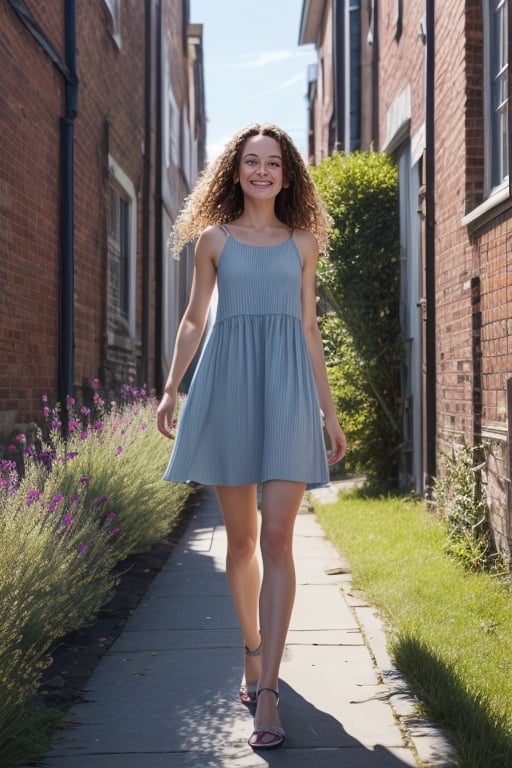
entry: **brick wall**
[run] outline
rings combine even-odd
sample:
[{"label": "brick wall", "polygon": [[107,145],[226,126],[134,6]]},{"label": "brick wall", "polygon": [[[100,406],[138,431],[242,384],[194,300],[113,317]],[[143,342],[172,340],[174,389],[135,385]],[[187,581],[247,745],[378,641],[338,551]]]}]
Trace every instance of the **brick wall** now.
[{"label": "brick wall", "polygon": [[[471,227],[463,223],[463,216],[481,202],[484,188],[483,41],[482,4],[476,0],[450,2],[435,4],[435,218],[436,302],[436,402],[437,451],[440,455],[462,440],[471,445],[486,442],[488,459],[484,476],[493,530],[499,550],[511,552],[509,427],[508,382],[512,374],[512,345],[509,340],[512,327],[512,281],[509,268],[512,243],[512,219],[510,210],[489,215],[487,223]],[[396,39],[396,4],[388,4],[381,9],[379,20],[380,47],[379,86],[380,138],[382,146],[386,133],[385,116],[399,93],[409,84],[411,89],[411,116],[410,135],[414,136],[424,119],[424,54],[420,47],[419,33],[424,2],[403,3],[403,25],[400,40]],[[438,468],[442,473],[442,458]]]},{"label": "brick wall", "polygon": [[[2,148],[0,155],[0,355],[0,432],[9,433],[16,423],[24,423],[32,419],[43,392],[54,389],[57,372],[57,316],[59,225],[59,118],[63,110],[63,79],[49,59],[21,24],[7,3],[0,5],[0,70],[2,74],[0,101]],[[46,23],[46,13],[53,45],[61,51],[63,22],[60,4],[32,3],[41,26]]]},{"label": "brick wall", "polygon": [[[125,382],[130,372],[140,371],[142,356],[147,377],[143,383],[153,387],[158,353],[153,340],[157,335],[156,294],[159,289],[155,264],[164,257],[154,232],[159,231],[160,190],[157,186],[157,142],[162,126],[157,123],[157,91],[160,66],[157,37],[159,32],[156,4],[151,4],[151,81],[148,89],[152,121],[150,141],[145,145],[145,4],[138,0],[122,0],[119,38],[113,35],[112,19],[105,0],[76,3],[77,26],[78,113],[74,123],[74,393],[79,399],[87,394],[90,380],[98,376],[108,387]],[[6,1],[0,5],[0,69],[2,76],[0,95],[0,133],[3,142],[0,157],[0,391],[0,445],[40,415],[42,394],[55,399],[58,387],[60,217],[60,120],[65,110],[64,78]],[[112,333],[113,294],[109,264],[109,210],[113,168],[119,169],[131,188],[136,211],[134,316],[117,335]],[[185,0],[165,0],[162,5],[164,34],[169,37],[173,59],[171,69],[173,90],[180,113],[179,136],[173,136],[180,150],[189,94]],[[27,8],[58,54],[63,59],[64,2],[27,2]],[[177,210],[191,183],[181,168],[166,169],[164,187]],[[147,180],[147,238],[143,243],[143,195]],[[146,178],[145,151],[150,161]],[[143,326],[143,302],[147,312]]]}]

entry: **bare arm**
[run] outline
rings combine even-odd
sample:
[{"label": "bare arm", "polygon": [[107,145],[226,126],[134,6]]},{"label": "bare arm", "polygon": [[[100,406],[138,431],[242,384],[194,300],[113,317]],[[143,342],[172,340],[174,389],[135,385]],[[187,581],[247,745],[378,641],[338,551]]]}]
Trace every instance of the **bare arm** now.
[{"label": "bare arm", "polygon": [[163,396],[156,413],[157,427],[164,436],[172,438],[171,428],[178,387],[200,344],[205,328],[209,305],[216,279],[216,259],[221,246],[223,235],[213,229],[204,231],[196,244],[194,272],[189,302],[178,329],[172,361]]},{"label": "bare arm", "polygon": [[303,265],[302,288],[302,308],[304,332],[311,360],[320,403],[324,415],[325,423],[331,446],[330,464],[336,463],[344,457],[346,450],[346,438],[339,424],[334,405],[328,381],[322,340],[317,321],[316,308],[316,272],[318,260],[318,248],[315,236],[305,232],[298,232],[295,237],[302,257]]}]

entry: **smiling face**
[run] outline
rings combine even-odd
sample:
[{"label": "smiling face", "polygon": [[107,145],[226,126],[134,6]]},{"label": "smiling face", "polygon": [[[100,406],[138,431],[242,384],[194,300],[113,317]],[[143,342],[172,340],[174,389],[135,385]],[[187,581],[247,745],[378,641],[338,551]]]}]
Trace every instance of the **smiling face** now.
[{"label": "smiling face", "polygon": [[248,138],[242,148],[238,170],[234,177],[234,181],[240,183],[244,195],[258,199],[274,199],[287,184],[283,174],[283,165],[281,147],[277,140],[269,136],[258,134]]}]

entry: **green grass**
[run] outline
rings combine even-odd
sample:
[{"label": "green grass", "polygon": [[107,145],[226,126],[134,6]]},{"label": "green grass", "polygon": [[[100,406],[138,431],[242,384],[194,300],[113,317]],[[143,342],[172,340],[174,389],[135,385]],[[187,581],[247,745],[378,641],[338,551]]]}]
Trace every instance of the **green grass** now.
[{"label": "green grass", "polygon": [[317,516],[327,535],[349,560],[353,571],[353,583],[381,613],[388,630],[389,650],[395,662],[421,700],[423,709],[452,736],[461,768],[503,768],[512,764],[512,594],[506,584],[485,573],[469,573],[445,554],[446,532],[444,525],[427,510],[424,504],[401,497],[369,498],[357,491],[341,495],[338,503],[317,507]]}]

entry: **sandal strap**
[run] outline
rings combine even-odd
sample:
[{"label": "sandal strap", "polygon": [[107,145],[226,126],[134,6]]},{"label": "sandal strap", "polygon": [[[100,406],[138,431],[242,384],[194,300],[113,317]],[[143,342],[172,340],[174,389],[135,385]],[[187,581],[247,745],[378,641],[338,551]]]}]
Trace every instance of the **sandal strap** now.
[{"label": "sandal strap", "polygon": [[248,657],[255,657],[261,655],[262,651],[262,643],[260,643],[260,644],[256,649],[251,651],[248,647],[249,646],[245,645],[245,655]]},{"label": "sandal strap", "polygon": [[261,693],[265,691],[268,691],[272,693],[276,696],[277,702],[278,704],[280,696],[280,695],[278,691],[272,688],[268,687],[261,687],[263,688],[259,688],[256,695],[257,699]]},{"label": "sandal strap", "polygon": [[271,725],[263,725],[254,728],[253,734],[263,734],[268,733],[284,738],[285,736],[285,730],[281,726]]}]

